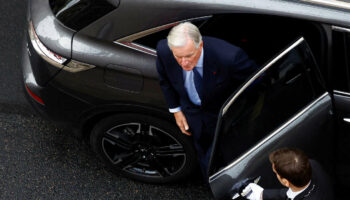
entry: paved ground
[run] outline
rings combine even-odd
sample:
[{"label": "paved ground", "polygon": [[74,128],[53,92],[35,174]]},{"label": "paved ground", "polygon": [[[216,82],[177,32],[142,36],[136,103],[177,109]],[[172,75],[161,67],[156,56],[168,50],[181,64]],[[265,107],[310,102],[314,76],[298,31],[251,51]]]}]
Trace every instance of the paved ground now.
[{"label": "paved ground", "polygon": [[20,69],[21,43],[22,37],[25,30],[25,0],[12,0],[10,1],[1,1],[0,12],[0,136],[0,199],[132,199],[211,199],[209,192],[200,182],[194,178],[182,183],[169,185],[154,185],[137,182],[115,175],[106,170],[87,145],[80,141],[73,138],[68,130],[62,130],[52,123],[37,116],[26,101],[22,92],[21,73]]}]

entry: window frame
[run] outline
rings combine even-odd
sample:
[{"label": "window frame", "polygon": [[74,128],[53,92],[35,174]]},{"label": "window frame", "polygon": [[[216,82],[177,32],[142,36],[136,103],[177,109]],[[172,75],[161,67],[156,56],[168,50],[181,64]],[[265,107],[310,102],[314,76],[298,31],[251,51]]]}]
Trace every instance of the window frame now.
[{"label": "window frame", "polygon": [[213,15],[208,15],[206,16],[205,16],[193,18],[182,20],[156,27],[149,29],[121,38],[114,41],[115,44],[121,45],[141,52],[154,56],[158,55],[157,54],[156,50],[152,48],[148,47],[144,45],[133,42],[134,41],[143,37],[171,28],[181,23],[186,22],[190,22],[202,20],[206,20],[210,19]]}]

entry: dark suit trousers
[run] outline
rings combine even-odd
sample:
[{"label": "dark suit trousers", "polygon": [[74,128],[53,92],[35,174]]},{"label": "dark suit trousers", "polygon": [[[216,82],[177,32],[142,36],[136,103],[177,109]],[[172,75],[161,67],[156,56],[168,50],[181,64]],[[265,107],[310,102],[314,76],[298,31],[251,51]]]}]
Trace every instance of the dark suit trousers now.
[{"label": "dark suit trousers", "polygon": [[203,111],[198,109],[198,111],[185,114],[188,122],[193,139],[194,146],[196,150],[198,159],[203,177],[206,182],[208,181],[208,167],[210,155],[212,150],[213,142],[217,119],[217,115]]}]

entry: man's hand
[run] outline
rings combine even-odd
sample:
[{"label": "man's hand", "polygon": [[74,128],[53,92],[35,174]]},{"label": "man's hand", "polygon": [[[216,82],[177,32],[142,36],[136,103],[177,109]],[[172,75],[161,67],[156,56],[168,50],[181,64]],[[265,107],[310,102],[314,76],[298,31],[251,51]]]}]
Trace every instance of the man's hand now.
[{"label": "man's hand", "polygon": [[246,199],[253,200],[261,200],[262,198],[262,194],[264,189],[260,186],[254,183],[251,183],[243,189],[241,196],[245,197]]},{"label": "man's hand", "polygon": [[175,112],[174,115],[176,122],[182,133],[186,134],[187,135],[191,136],[191,133],[189,131],[189,127],[185,116],[182,111],[177,111],[179,112]]}]

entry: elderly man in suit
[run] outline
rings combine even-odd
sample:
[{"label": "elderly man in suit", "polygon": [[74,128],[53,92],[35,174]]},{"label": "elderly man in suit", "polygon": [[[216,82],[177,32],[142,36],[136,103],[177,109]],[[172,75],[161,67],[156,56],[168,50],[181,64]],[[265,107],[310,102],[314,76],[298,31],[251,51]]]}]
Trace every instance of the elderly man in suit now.
[{"label": "elderly man in suit", "polygon": [[[319,163],[313,160],[309,160],[305,153],[299,149],[293,148],[282,148],[271,153],[269,157],[272,165],[272,169],[280,183],[287,188],[281,189],[264,189],[260,186],[254,183],[250,183],[243,191],[243,193],[248,193],[246,198],[250,200],[288,200],[286,199],[295,200],[334,200],[332,184],[329,177],[319,164]],[[249,193],[246,191],[251,191],[253,191]]]},{"label": "elderly man in suit", "polygon": [[198,157],[204,178],[207,178],[208,164],[218,113],[220,108],[232,92],[256,69],[256,65],[253,61],[249,59],[245,52],[239,48],[225,41],[216,38],[208,37],[202,37],[197,27],[189,22],[185,22],[173,27],[167,38],[160,41],[157,46],[157,68],[159,75],[159,81],[170,112],[173,113],[177,124],[182,133],[193,137],[194,144]]}]

